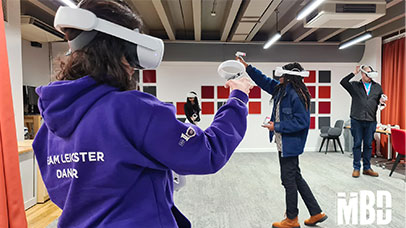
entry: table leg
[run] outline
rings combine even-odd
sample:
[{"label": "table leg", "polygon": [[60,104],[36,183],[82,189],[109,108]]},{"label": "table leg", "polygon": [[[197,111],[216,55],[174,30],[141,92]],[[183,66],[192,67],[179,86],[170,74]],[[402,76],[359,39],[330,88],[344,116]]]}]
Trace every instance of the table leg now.
[{"label": "table leg", "polygon": [[386,134],[388,135],[388,141],[387,148],[388,146],[387,150],[388,156],[388,160],[392,160],[393,158],[392,152],[391,141],[391,136],[390,134]]}]

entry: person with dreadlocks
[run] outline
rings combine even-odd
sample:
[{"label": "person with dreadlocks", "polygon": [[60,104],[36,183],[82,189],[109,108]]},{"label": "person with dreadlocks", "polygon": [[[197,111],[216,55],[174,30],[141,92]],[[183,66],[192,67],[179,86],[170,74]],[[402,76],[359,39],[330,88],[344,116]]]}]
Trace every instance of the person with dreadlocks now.
[{"label": "person with dreadlocks", "polygon": [[272,95],[272,99],[274,104],[272,115],[268,124],[264,125],[269,131],[271,142],[274,135],[278,150],[280,167],[282,184],[285,188],[286,218],[280,222],[273,223],[272,227],[277,228],[287,228],[300,227],[298,220],[298,191],[306,205],[311,217],[305,220],[305,225],[312,226],[327,219],[327,215],[323,213],[310,188],[301,174],[299,163],[299,155],[303,153],[310,124],[310,102],[311,96],[300,75],[303,75],[304,69],[299,63],[290,63],[280,68],[283,73],[279,81],[268,77],[251,65],[247,64],[241,57],[236,58],[245,65],[246,71],[253,81],[263,90]]}]

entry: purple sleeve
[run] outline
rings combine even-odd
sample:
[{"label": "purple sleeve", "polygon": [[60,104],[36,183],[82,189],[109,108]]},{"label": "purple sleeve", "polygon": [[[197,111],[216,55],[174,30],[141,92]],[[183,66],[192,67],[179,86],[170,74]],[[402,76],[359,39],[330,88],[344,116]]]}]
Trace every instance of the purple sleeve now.
[{"label": "purple sleeve", "polygon": [[217,112],[211,125],[205,131],[194,125],[183,123],[177,120],[173,109],[169,108],[166,104],[160,103],[154,106],[154,110],[147,128],[143,145],[143,150],[163,165],[171,169],[180,174],[204,174],[215,173],[224,166],[229,159],[236,148],[242,140],[246,131],[247,125],[247,108],[248,96],[240,90],[233,90],[226,104],[221,107]]}]

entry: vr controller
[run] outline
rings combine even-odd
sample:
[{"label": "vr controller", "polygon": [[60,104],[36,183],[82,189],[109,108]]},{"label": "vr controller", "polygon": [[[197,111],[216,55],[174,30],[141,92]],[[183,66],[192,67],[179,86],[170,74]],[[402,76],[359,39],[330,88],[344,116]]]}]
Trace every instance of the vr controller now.
[{"label": "vr controller", "polygon": [[[217,71],[219,75],[223,78],[227,80],[230,80],[235,79],[240,77],[244,74],[245,70],[245,66],[239,61],[235,60],[227,60],[220,64]],[[246,53],[237,51],[239,52],[236,52],[235,56],[239,57],[246,56]]]},{"label": "vr controller", "polygon": [[382,94],[380,100],[379,109],[382,110],[386,107],[386,102],[388,99],[388,97],[384,94]]},{"label": "vr controller", "polygon": [[235,55],[238,57],[245,57],[246,55],[246,53],[238,51],[237,51]]}]

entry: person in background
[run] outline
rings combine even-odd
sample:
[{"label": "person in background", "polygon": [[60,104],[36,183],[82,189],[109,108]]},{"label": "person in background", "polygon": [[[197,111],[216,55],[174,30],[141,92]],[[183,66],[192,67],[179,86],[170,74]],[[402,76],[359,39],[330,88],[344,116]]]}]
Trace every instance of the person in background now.
[{"label": "person in background", "polygon": [[[301,174],[299,163],[299,155],[303,153],[307,137],[310,124],[310,101],[311,97],[307,88],[303,82],[303,78],[297,75],[283,74],[279,81],[268,77],[251,65],[247,64],[240,56],[236,58],[245,65],[246,71],[253,81],[262,89],[271,95],[274,105],[272,115],[268,124],[264,125],[269,131],[271,142],[274,135],[278,151],[282,184],[285,188],[286,218],[280,222],[273,223],[272,228],[293,228],[300,227],[298,220],[298,191],[306,205],[311,217],[305,220],[305,225],[313,226],[326,220],[327,216],[321,209],[310,188]],[[286,65],[281,68],[293,72],[300,72],[305,70],[300,64],[295,62]]]},{"label": "person in background", "polygon": [[[192,91],[187,94],[187,97],[186,102],[184,106],[184,111],[188,121],[196,126],[199,121],[200,123],[200,114],[199,114],[201,110],[198,101],[197,94],[193,91]],[[174,190],[177,191],[179,190],[186,185],[186,178],[184,175],[180,175],[174,172],[173,174],[174,182]]]},{"label": "person in background", "polygon": [[[228,81],[225,86],[232,89],[226,104],[218,110],[211,125],[205,131],[194,125],[182,123],[176,119],[175,107],[160,101],[154,96],[135,90],[134,66],[127,58],[128,42],[103,32],[97,32],[94,38],[84,46],[72,52],[61,64],[61,68],[57,74],[57,81],[38,88],[40,110],[44,123],[34,139],[33,147],[40,170],[51,200],[63,210],[58,222],[58,227],[85,227],[124,228],[146,227],[150,228],[163,227],[171,228],[180,227],[191,227],[191,223],[176,207],[173,200],[173,183],[172,170],[183,175],[192,174],[209,174],[217,172],[225,165],[243,138],[247,127],[247,110],[248,94],[252,86],[248,78]],[[77,4],[79,8],[93,12],[97,17],[132,30],[141,28],[142,23],[139,17],[124,0],[84,0]],[[64,31],[66,39],[70,41],[84,31],[66,27]]]},{"label": "person in background", "polygon": [[[370,78],[366,73],[373,72],[370,66],[363,66],[363,69],[358,65],[355,70],[341,80],[340,84],[345,88],[352,98],[351,105],[351,112],[350,116],[351,120],[351,133],[354,139],[353,152],[353,170],[352,177],[357,178],[360,176],[361,162],[361,145],[363,141],[363,151],[362,155],[363,159],[363,174],[375,177],[379,177],[379,174],[372,170],[370,162],[372,151],[372,142],[377,125],[376,116],[377,111],[383,91],[381,85]],[[350,81],[356,74],[361,73],[362,78],[358,81]]]},{"label": "person in background", "polygon": [[187,94],[187,98],[186,103],[184,106],[184,110],[186,117],[190,123],[194,124],[196,125],[199,121],[200,123],[200,114],[201,108],[200,108],[198,100],[197,95],[194,91],[192,91]]}]

